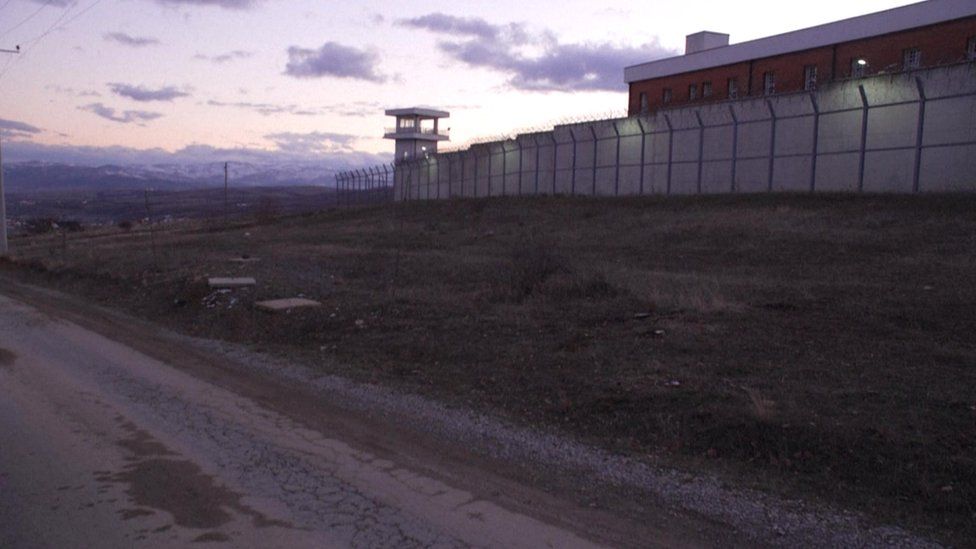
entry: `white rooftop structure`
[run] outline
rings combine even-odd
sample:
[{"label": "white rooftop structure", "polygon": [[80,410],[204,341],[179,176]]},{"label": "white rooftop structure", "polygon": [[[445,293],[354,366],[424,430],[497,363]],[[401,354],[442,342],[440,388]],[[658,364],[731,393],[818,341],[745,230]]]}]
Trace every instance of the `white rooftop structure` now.
[{"label": "white rooftop structure", "polygon": [[777,35],[731,45],[721,45],[722,36],[728,36],[710,31],[687,36],[686,55],[662,59],[624,68],[625,83],[630,83],[732,64],[817,48],[950,21],[976,15],[976,0],[930,0],[918,3]]}]

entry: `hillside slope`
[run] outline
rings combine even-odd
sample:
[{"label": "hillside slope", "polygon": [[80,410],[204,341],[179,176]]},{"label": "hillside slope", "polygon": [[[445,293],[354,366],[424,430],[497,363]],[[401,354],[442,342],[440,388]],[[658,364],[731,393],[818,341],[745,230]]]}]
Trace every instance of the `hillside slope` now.
[{"label": "hillside slope", "polygon": [[[735,483],[817,499],[865,511],[879,520],[899,522],[963,545],[976,541],[976,273],[976,196],[763,196],[614,199],[533,198],[401,204],[290,217],[266,225],[243,220],[222,229],[187,223],[156,231],[154,246],[147,231],[87,233],[13,240],[15,260],[4,269],[167,323],[187,333],[245,343],[315,365],[324,372],[400,387],[533,425],[556,429],[640,460],[721,474]],[[300,295],[322,300],[324,307],[271,316],[252,307],[254,300]],[[209,291],[204,276],[256,276],[257,288],[223,294]],[[243,254],[260,261],[230,262]]]}]

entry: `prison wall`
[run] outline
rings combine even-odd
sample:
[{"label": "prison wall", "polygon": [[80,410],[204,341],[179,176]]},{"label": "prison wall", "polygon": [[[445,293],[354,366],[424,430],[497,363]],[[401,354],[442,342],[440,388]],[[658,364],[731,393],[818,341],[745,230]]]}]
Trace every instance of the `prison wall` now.
[{"label": "prison wall", "polygon": [[650,115],[558,126],[551,131],[517,135],[511,139],[474,145],[462,151],[440,153],[412,163],[397,165],[394,177],[396,199],[417,200],[551,194],[601,196],[783,192],[943,192],[976,190],[976,63],[966,63],[912,72],[890,74],[832,83],[816,91],[662,110]]}]

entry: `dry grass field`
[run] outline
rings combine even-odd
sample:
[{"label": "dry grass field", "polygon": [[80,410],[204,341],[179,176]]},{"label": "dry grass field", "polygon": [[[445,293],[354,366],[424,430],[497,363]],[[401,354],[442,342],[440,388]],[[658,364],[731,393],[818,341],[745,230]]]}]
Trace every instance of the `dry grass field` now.
[{"label": "dry grass field", "polygon": [[[227,227],[188,222],[156,228],[113,229],[17,238],[2,271],[34,283],[53,286],[156,320],[185,333],[234,341],[313,364],[324,372],[399,387],[530,424],[546,426],[640,459],[726,475],[740,483],[851,506],[885,520],[894,520],[964,545],[976,542],[976,196],[763,196],[604,199],[540,198],[397,204],[260,220],[239,218]],[[273,315],[252,308],[254,300],[301,295],[323,301],[323,308]],[[223,294],[210,292],[206,276],[256,276],[257,287]],[[259,260],[247,264],[229,261],[244,254]]]}]

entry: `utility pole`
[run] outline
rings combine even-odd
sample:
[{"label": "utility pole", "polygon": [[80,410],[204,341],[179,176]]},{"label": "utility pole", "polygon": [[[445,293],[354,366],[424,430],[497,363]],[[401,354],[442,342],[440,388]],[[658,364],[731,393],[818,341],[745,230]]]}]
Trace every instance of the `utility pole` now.
[{"label": "utility pole", "polygon": [[228,218],[228,162],[225,162],[224,167],[224,209],[223,207],[224,220],[225,226]]},{"label": "utility pole", "polygon": [[[2,144],[0,144],[0,257],[5,257],[8,253],[7,226],[3,180],[2,149]],[[15,50],[4,49],[0,49],[2,53],[18,54],[20,51],[20,46],[18,45]],[[0,135],[0,140],[2,140],[2,135]]]},{"label": "utility pole", "polygon": [[[2,155],[2,143],[0,143],[0,257],[6,256],[8,252],[6,216],[3,180]],[[0,142],[2,142],[2,131],[0,131]]]}]

